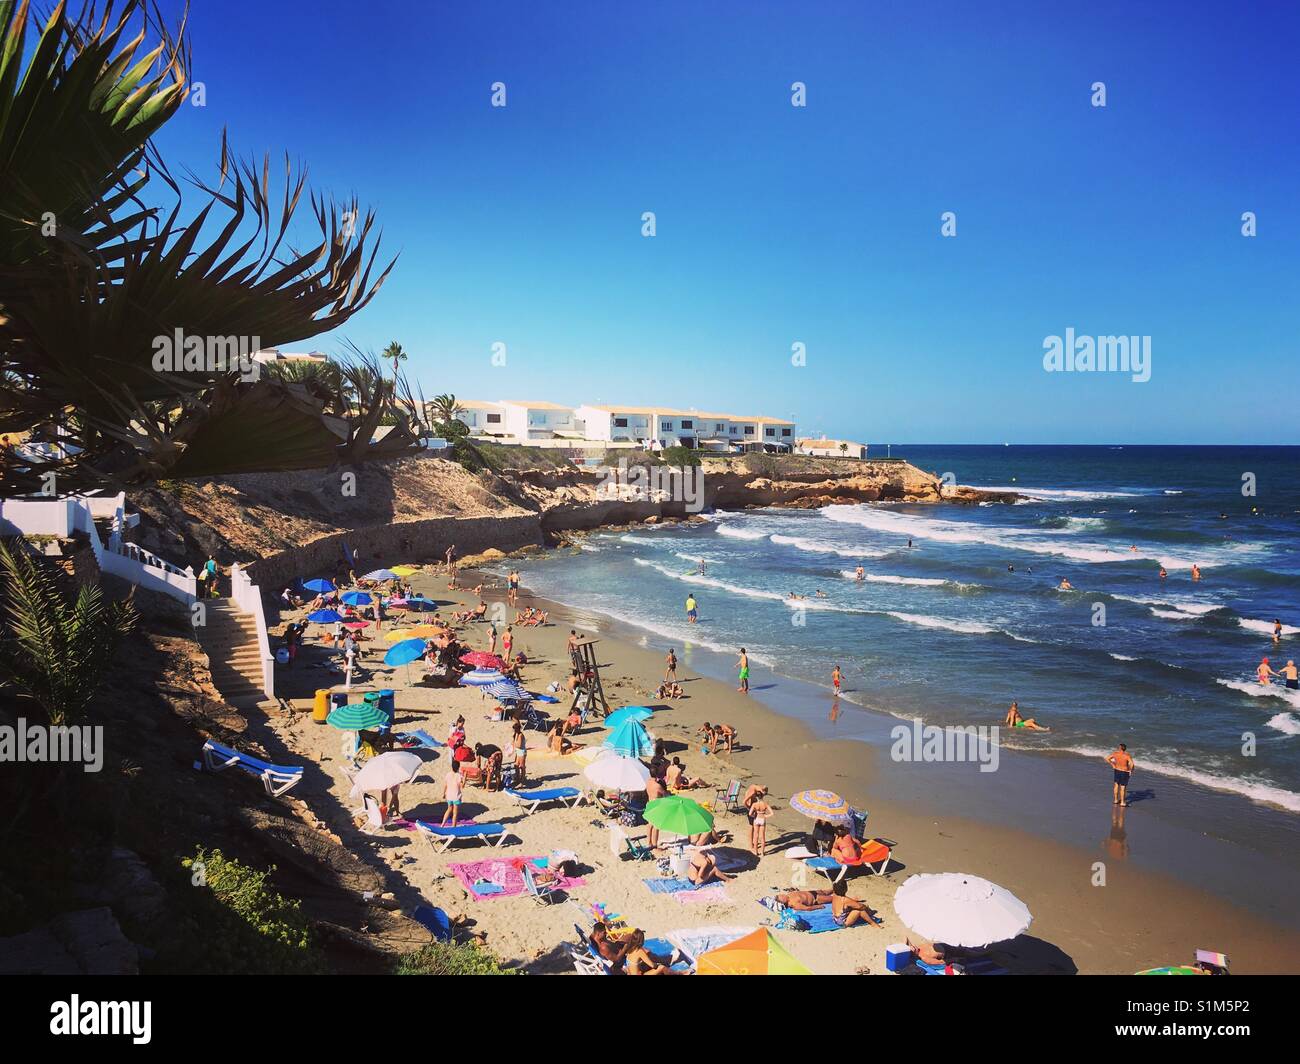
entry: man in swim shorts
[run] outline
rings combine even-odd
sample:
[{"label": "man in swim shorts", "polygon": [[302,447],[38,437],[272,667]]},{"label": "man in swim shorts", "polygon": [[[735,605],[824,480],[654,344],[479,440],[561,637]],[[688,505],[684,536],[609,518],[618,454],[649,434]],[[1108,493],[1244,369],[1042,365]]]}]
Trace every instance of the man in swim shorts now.
[{"label": "man in swim shorts", "polygon": [[697,603],[693,595],[688,595],[685,606],[688,622],[693,624],[698,622],[698,612]]},{"label": "man in swim shorts", "polygon": [[1294,660],[1288,660],[1281,673],[1284,679],[1284,686],[1289,689],[1294,690],[1300,689],[1300,674]]},{"label": "man in swim shorts", "polygon": [[738,668],[739,691],[749,694],[749,666],[746,648],[741,647],[737,664]]},{"label": "man in swim shorts", "polygon": [[1113,769],[1113,785],[1114,805],[1127,806],[1126,789],[1135,766],[1134,760],[1127,752],[1126,744],[1120,743],[1118,749],[1104,759]]}]

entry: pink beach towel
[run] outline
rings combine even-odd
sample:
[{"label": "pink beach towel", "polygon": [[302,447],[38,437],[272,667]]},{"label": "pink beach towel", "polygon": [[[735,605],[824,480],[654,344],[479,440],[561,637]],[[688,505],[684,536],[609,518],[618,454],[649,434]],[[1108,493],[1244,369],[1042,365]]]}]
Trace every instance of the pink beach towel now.
[{"label": "pink beach towel", "polygon": [[[473,898],[480,901],[504,897],[514,897],[526,893],[521,867],[525,861],[533,863],[535,868],[546,868],[547,858],[542,856],[524,857],[512,857],[506,858],[496,858],[467,863],[453,864],[449,867]],[[474,885],[478,881],[487,881],[503,887],[501,891],[489,894],[477,894]],[[586,884],[583,878],[569,878],[561,877],[558,882],[559,888],[566,890]]]},{"label": "pink beach towel", "polygon": [[679,892],[671,895],[679,904],[718,903],[731,901],[723,884],[709,884],[694,890]]}]

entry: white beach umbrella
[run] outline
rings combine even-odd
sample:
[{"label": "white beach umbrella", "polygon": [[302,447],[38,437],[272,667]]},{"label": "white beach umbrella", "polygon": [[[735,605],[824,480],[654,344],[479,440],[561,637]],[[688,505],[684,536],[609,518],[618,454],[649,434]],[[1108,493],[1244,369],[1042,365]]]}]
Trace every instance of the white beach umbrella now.
[{"label": "white beach umbrella", "polygon": [[389,751],[371,758],[355,777],[350,795],[355,798],[366,792],[377,792],[412,781],[424,765],[423,759],[416,753],[408,751]]},{"label": "white beach umbrella", "polygon": [[897,890],[893,902],[896,913],[907,927],[932,941],[956,946],[981,947],[1011,939],[1025,931],[1033,920],[1026,905],[1004,888],[977,876],[962,873],[914,874]]},{"label": "white beach umbrella", "polygon": [[599,757],[586,767],[583,774],[598,787],[621,791],[643,791],[649,779],[649,771],[645,765],[637,759],[609,753],[605,756]]}]

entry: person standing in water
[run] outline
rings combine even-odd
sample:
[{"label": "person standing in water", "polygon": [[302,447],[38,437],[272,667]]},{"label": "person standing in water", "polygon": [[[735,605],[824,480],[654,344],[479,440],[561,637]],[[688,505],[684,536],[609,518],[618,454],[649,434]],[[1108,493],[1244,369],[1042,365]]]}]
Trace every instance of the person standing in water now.
[{"label": "person standing in water", "polygon": [[705,561],[701,558],[698,562],[698,575],[705,575]]},{"label": "person standing in water", "polygon": [[1193,563],[1191,570],[1191,579],[1195,582],[1201,580],[1201,573],[1199,567],[1196,563]]},{"label": "person standing in water", "polygon": [[1268,657],[1263,657],[1256,671],[1257,678],[1259,683],[1264,686],[1270,686],[1272,677],[1281,675],[1271,668]]},{"label": "person standing in water", "polygon": [[1117,750],[1107,757],[1106,762],[1113,768],[1113,804],[1121,806],[1127,806],[1126,790],[1135,766],[1134,760],[1127,752],[1126,744],[1120,743]]},{"label": "person standing in water", "polygon": [[749,665],[746,648],[741,647],[737,663],[739,684],[738,691],[749,694]]},{"label": "person standing in water", "polygon": [[1287,689],[1294,690],[1300,689],[1300,671],[1298,671],[1294,660],[1288,660],[1281,673],[1284,681],[1284,685]]},{"label": "person standing in water", "polygon": [[863,582],[865,579],[865,571],[863,565],[858,565],[855,570],[855,579],[859,582]]},{"label": "person standing in water", "polygon": [[693,594],[688,594],[685,604],[687,618],[689,623],[694,624],[698,623],[698,608],[696,600]]},{"label": "person standing in water", "polygon": [[1273,632],[1273,639],[1275,644],[1280,642],[1283,626],[1281,620],[1275,618]]},{"label": "person standing in water", "polygon": [[833,669],[831,676],[834,694],[837,696],[840,694],[842,675],[840,667],[837,663]]}]

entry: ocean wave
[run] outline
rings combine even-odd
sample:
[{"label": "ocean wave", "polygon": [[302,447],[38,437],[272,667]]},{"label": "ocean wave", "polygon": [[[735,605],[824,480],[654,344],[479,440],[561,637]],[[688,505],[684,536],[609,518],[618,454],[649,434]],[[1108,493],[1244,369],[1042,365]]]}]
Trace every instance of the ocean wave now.
[{"label": "ocean wave", "polygon": [[[1274,627],[1273,622],[1269,621],[1245,618],[1238,618],[1237,623],[1241,628],[1272,636]],[[1300,634],[1300,627],[1284,625],[1282,627],[1282,634],[1287,636]]]},{"label": "ocean wave", "polygon": [[1300,735],[1300,720],[1289,712],[1284,711],[1269,719],[1265,724],[1286,735]]},{"label": "ocean wave", "polygon": [[1035,643],[1040,642],[1028,637],[1020,636],[995,626],[972,621],[966,621],[907,613],[899,611],[885,611],[886,616],[920,627],[946,630],[963,634],[988,635],[1001,635],[1020,642]]},{"label": "ocean wave", "polygon": [[734,524],[719,522],[716,528],[717,533],[727,537],[753,541],[766,538],[769,534],[760,530],[742,528]]},{"label": "ocean wave", "polygon": [[621,541],[625,542],[652,545],[658,546],[663,541],[652,538],[629,533],[620,536]]},{"label": "ocean wave", "polygon": [[[722,654],[736,654],[739,644],[721,644],[699,636],[697,626],[684,622],[679,625],[651,621],[640,615],[626,614],[601,606],[593,606],[590,602],[578,603],[561,603],[571,608],[602,615],[620,624],[650,632],[667,640],[673,645],[679,647],[696,646]],[[747,652],[750,659],[767,667],[776,667],[776,658],[747,645]]]},{"label": "ocean wave", "polygon": [[[932,587],[945,585],[953,582],[940,578],[926,578],[894,576],[895,575],[864,573],[864,580],[868,582],[900,585]],[[855,570],[840,570],[841,574],[845,579],[852,580],[856,582],[857,578]],[[957,584],[958,587],[966,587],[971,585]]]},{"label": "ocean wave", "polygon": [[636,564],[650,567],[667,577],[694,585],[708,587],[734,594],[776,601],[784,601],[786,597],[782,593],[749,588],[729,583],[722,580],[693,572],[681,572],[673,570],[659,563],[645,559],[633,559]]},{"label": "ocean wave", "polygon": [[772,534],[768,537],[774,544],[792,546],[805,552],[831,554],[847,558],[883,557],[887,552],[871,548],[845,548],[813,539],[777,534]]},{"label": "ocean wave", "polygon": [[1274,698],[1284,701],[1300,710],[1300,690],[1289,689],[1275,684],[1263,685],[1254,680],[1233,680],[1218,678],[1217,683],[1253,697]]},{"label": "ocean wave", "polygon": [[1165,610],[1152,607],[1151,612],[1154,616],[1166,619],[1185,621],[1192,621],[1198,619],[1198,615],[1191,613],[1183,612],[1176,610]]},{"label": "ocean wave", "polygon": [[[1200,769],[1143,757],[1139,766],[1143,771],[1185,780],[1216,790],[1237,794],[1258,802],[1275,805],[1292,812],[1300,812],[1300,794],[1285,789],[1270,781],[1241,776],[1229,777]],[[1074,754],[1090,758],[1106,758],[1112,751],[1088,746],[1051,746],[1044,749]]]},{"label": "ocean wave", "polygon": [[1112,652],[1108,652],[1110,657],[1116,660],[1130,662],[1138,661],[1139,658],[1132,656],[1124,655]]},{"label": "ocean wave", "polygon": [[1069,489],[1050,489],[1012,485],[982,487],[980,490],[998,492],[1015,492],[1039,501],[1064,501],[1095,500],[1111,498],[1138,497],[1145,493],[1115,489],[1095,490]]}]

